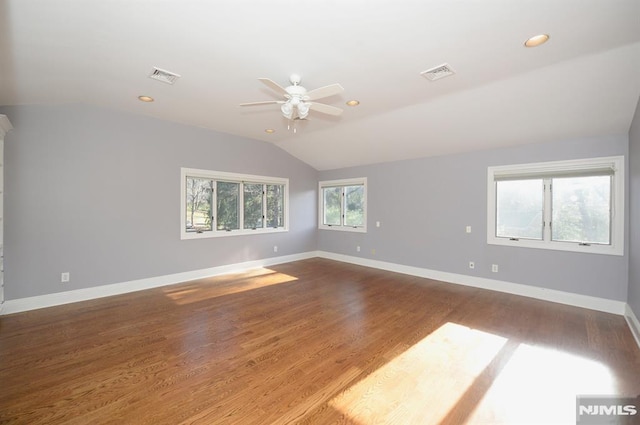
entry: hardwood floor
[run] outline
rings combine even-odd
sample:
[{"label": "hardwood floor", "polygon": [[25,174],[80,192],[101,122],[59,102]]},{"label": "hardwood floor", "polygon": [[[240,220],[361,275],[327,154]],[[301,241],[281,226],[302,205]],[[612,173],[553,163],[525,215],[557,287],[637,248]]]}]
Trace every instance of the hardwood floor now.
[{"label": "hardwood floor", "polygon": [[623,317],[479,289],[454,285],[321,259],[310,259],[234,275],[229,275],[135,293],[0,317],[0,424],[287,424],[346,424],[575,423],[575,394],[615,394],[629,396],[640,394],[640,353]]}]

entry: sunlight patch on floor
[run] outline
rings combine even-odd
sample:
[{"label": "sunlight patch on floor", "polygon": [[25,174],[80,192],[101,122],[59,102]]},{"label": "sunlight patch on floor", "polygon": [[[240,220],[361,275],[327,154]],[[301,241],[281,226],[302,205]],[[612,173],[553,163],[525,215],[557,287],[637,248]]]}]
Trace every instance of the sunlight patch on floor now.
[{"label": "sunlight patch on floor", "polygon": [[392,359],[386,364],[332,400],[329,404],[350,418],[354,423],[369,424],[438,424],[456,404],[459,398],[484,370],[506,343],[505,338],[469,328],[453,323],[446,323],[427,337]]},{"label": "sunlight patch on floor", "polygon": [[476,410],[469,418],[469,423],[518,424],[576,424],[576,395],[595,395],[616,394],[615,381],[607,367],[596,361],[550,348],[520,344],[495,380]]},{"label": "sunlight patch on floor", "polygon": [[241,274],[224,276],[198,280],[190,284],[179,285],[179,287],[169,288],[164,290],[165,295],[179,305],[188,304],[218,297],[262,288],[274,285],[295,281],[296,277],[265,268],[260,268]]}]

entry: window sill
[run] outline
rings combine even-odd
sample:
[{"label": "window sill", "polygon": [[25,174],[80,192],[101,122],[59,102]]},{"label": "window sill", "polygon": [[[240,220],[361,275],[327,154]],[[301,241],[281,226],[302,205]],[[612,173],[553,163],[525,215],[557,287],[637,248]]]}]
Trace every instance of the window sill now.
[{"label": "window sill", "polygon": [[205,231],[200,233],[196,232],[190,232],[182,231],[181,236],[181,240],[203,239],[236,236],[257,235],[277,233],[288,232],[288,228],[269,228],[265,229],[257,229],[253,230],[249,229],[225,231]]},{"label": "window sill", "polygon": [[323,230],[338,231],[347,232],[366,233],[366,227],[357,227],[341,226],[335,225],[337,226],[330,226],[322,225],[324,226],[319,226],[318,229]]},{"label": "window sill", "polygon": [[514,240],[503,238],[489,237],[487,241],[488,245],[498,245],[525,248],[541,249],[557,251],[563,251],[605,255],[615,255],[620,256],[624,255],[622,246],[610,245],[599,245],[595,244],[587,246],[582,246],[574,242],[555,242],[531,240],[524,239]]}]

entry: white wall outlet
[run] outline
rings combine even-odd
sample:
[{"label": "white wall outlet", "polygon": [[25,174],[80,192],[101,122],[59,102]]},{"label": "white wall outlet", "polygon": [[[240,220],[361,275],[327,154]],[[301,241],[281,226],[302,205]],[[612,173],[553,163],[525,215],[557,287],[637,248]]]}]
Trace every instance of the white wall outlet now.
[{"label": "white wall outlet", "polygon": [[466,226],[466,233],[471,233],[471,226]]},{"label": "white wall outlet", "polygon": [[498,265],[496,264],[492,264],[492,269],[491,267],[492,272],[497,273],[499,269]]},{"label": "white wall outlet", "polygon": [[371,253],[372,255],[376,255],[376,249],[374,248],[375,249],[371,249]]},{"label": "white wall outlet", "polygon": [[472,261],[469,262],[469,267],[470,269],[474,269],[475,267],[475,263]]},{"label": "white wall outlet", "polygon": [[381,222],[380,221],[376,221],[376,227],[379,227],[377,228],[381,227]]},{"label": "white wall outlet", "polygon": [[356,251],[359,252],[361,251],[361,247],[359,245],[356,247]]},{"label": "white wall outlet", "polygon": [[278,246],[276,245],[274,245],[273,250],[273,252],[278,252]]},{"label": "white wall outlet", "polygon": [[66,283],[70,281],[70,273],[68,272],[64,272],[62,273],[61,274],[61,283]]}]

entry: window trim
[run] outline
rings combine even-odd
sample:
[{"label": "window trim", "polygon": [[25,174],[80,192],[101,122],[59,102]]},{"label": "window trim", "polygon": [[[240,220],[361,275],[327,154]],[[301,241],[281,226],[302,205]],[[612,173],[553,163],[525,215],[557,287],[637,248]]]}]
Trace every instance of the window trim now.
[{"label": "window trim", "polygon": [[[318,185],[318,229],[324,230],[341,231],[365,233],[367,232],[367,177],[359,177],[361,178],[344,179],[324,181],[320,181]],[[344,187],[349,186],[356,186],[358,185],[363,185],[364,189],[363,224],[362,226],[351,226],[343,225],[344,221],[342,219],[340,225],[327,225],[323,223],[324,209],[323,188],[332,187],[342,187],[344,192]],[[343,197],[341,208],[344,208],[344,199]]]},{"label": "window trim", "polygon": [[[496,245],[565,251],[624,256],[625,196],[625,156],[620,156],[604,157],[570,160],[488,167],[487,176],[487,244]],[[496,236],[496,216],[497,212],[496,197],[496,179],[507,176],[515,178],[535,175],[541,178],[548,177],[556,173],[559,178],[564,173],[576,173],[583,172],[587,173],[606,168],[613,170],[612,175],[611,204],[612,210],[611,214],[610,245],[592,244],[588,246],[581,245],[577,242],[553,241],[547,236],[548,232],[544,232],[543,240],[534,240],[526,239],[512,240],[508,238]],[[544,206],[544,219],[549,220],[552,212],[549,198],[545,193]]]},{"label": "window trim", "polygon": [[[180,234],[181,240],[236,236],[241,235],[250,235],[288,232],[289,228],[289,178],[283,178],[234,173],[199,169],[187,168],[182,167],[180,181]],[[187,177],[210,179],[217,181],[240,183],[240,192],[238,202],[242,207],[239,214],[239,229],[227,231],[218,231],[215,224],[212,225],[212,231],[199,232],[186,232],[186,181]],[[243,216],[244,218],[244,194],[243,183],[254,184],[263,184],[284,185],[284,197],[283,201],[284,205],[284,226],[276,228],[267,227],[252,229],[244,229]]]}]

